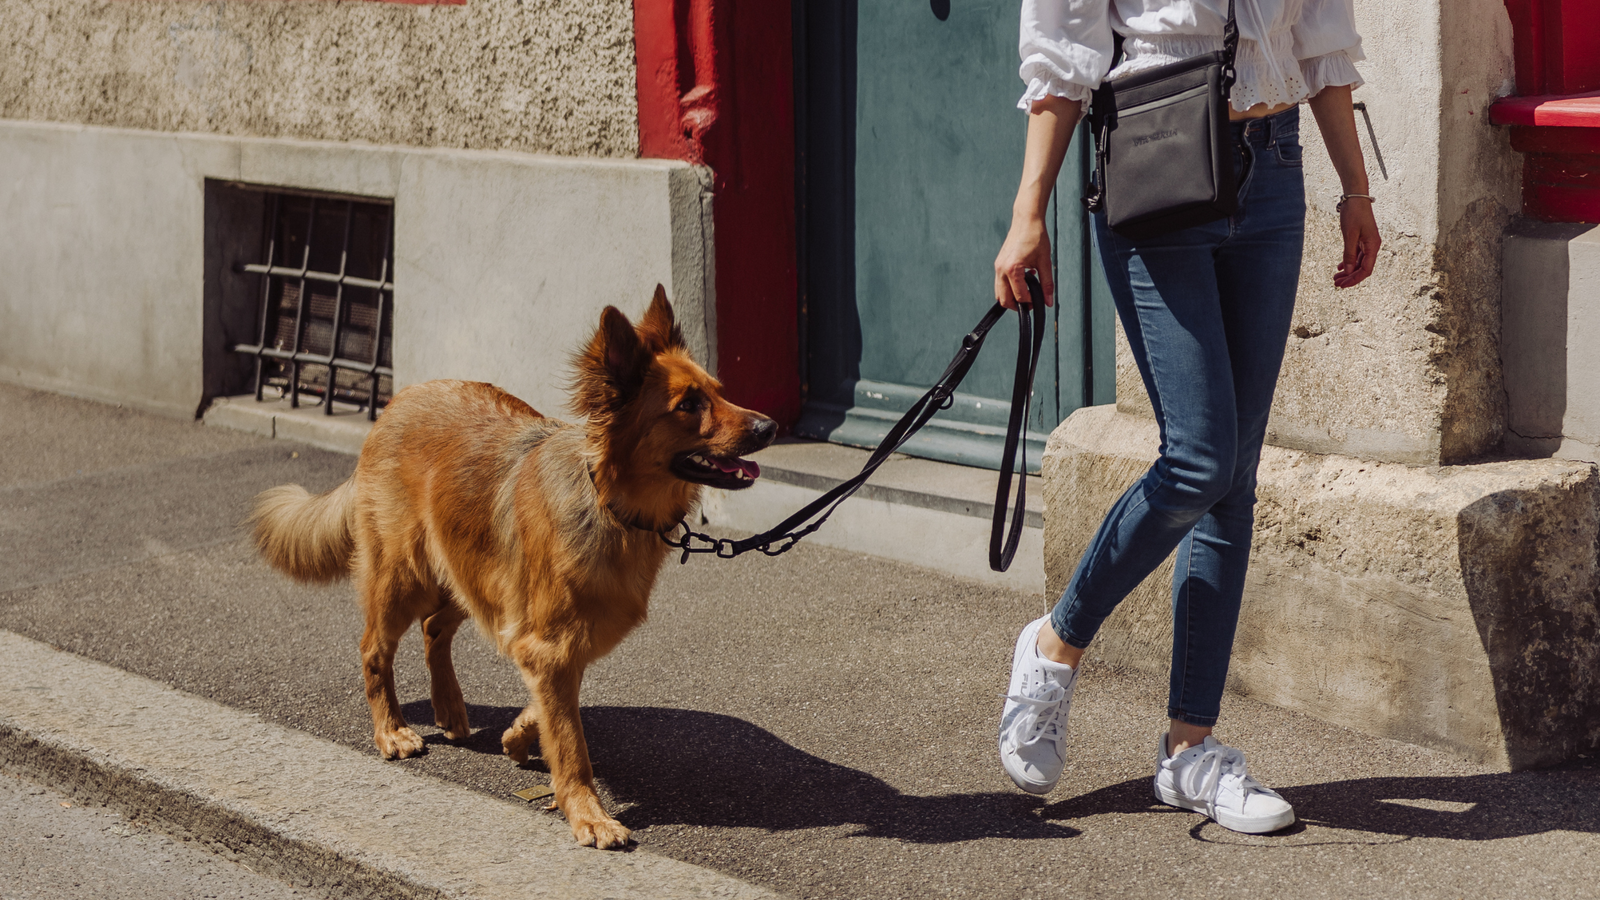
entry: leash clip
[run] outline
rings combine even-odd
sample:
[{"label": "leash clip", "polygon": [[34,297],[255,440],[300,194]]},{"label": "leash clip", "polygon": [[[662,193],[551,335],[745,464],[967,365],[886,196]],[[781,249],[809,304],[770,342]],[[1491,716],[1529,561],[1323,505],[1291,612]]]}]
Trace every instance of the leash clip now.
[{"label": "leash clip", "polygon": [[[686,519],[681,519],[676,525],[658,533],[662,541],[670,547],[681,550],[680,564],[686,564],[692,554],[715,554],[718,558],[731,559],[740,554],[735,541],[727,538],[716,538],[691,530]],[[680,526],[683,530],[683,536],[675,540],[671,535]],[[700,546],[695,545],[696,540],[700,542]]]}]

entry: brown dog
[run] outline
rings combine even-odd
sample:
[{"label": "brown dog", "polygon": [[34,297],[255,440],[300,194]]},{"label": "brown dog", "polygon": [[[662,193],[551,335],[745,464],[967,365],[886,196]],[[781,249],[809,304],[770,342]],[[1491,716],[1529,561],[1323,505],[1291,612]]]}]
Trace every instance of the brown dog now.
[{"label": "brown dog", "polygon": [[435,380],[397,393],[365,441],[354,476],[330,492],[313,497],[296,484],[273,488],[257,497],[253,519],[260,553],[277,569],[304,582],[327,582],[354,573],[366,617],[361,652],[377,747],[387,759],[422,752],[424,742],[402,719],[391,666],[398,641],[414,622],[421,621],[436,720],[448,739],[470,734],[465,705],[449,655],[454,632],[468,616],[521,668],[532,700],[501,738],[505,753],[521,764],[537,742],[551,773],[556,800],[579,843],[604,848],[623,847],[630,835],[599,803],[579,714],[579,688],[584,671],[645,619],[650,593],[667,550],[656,532],[673,526],[694,507],[703,484],[732,490],[750,486],[760,470],[740,457],[771,444],[775,422],[724,400],[720,384],[691,359],[660,286],[638,329],[616,308],[606,307],[595,335],[577,358],[573,410],[587,421],[573,426],[544,416],[491,384]]}]

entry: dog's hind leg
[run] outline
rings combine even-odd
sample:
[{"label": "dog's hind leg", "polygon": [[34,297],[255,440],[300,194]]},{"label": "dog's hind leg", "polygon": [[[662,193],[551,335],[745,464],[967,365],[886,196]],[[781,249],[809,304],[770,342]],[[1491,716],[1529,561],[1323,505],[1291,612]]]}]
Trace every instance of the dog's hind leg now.
[{"label": "dog's hind leg", "polygon": [[514,657],[525,677],[535,701],[528,708],[537,712],[541,750],[550,771],[556,800],[579,844],[604,849],[624,848],[632,832],[605,812],[595,791],[593,773],[579,712],[579,690],[586,659],[574,658],[571,647],[528,637],[514,647]]},{"label": "dog's hind leg", "polygon": [[416,586],[397,573],[370,566],[365,569],[362,588],[366,622],[361,644],[365,689],[373,720],[375,742],[384,759],[404,758],[416,755],[424,749],[424,742],[416,732],[407,726],[397,698],[393,672],[393,660],[400,639],[419,616],[414,604],[419,592]]},{"label": "dog's hind leg", "polygon": [[449,740],[458,740],[468,737],[471,732],[465,703],[453,665],[451,654],[452,641],[457,630],[468,614],[452,599],[447,589],[441,588],[439,592],[441,604],[438,610],[427,616],[422,623],[426,661],[431,675],[431,696],[436,722]]},{"label": "dog's hind leg", "polygon": [[539,707],[536,699],[525,707],[513,723],[502,735],[502,744],[505,754],[519,765],[527,762],[531,753],[538,748],[539,740],[538,729]]}]

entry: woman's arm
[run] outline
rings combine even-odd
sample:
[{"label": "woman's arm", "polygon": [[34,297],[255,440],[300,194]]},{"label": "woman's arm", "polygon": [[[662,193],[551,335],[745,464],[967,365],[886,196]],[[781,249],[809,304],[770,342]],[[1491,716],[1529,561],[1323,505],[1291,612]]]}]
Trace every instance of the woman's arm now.
[{"label": "woman's arm", "polygon": [[[1340,179],[1343,194],[1369,194],[1369,186],[1353,113],[1350,86],[1329,86],[1320,91],[1309,103],[1334,167]],[[1335,287],[1353,287],[1371,274],[1381,242],[1370,199],[1353,197],[1341,203],[1340,224],[1344,242],[1344,255],[1334,277]]]},{"label": "woman's arm", "polygon": [[1024,164],[1021,181],[1014,204],[1012,222],[1006,239],[995,262],[995,299],[1009,309],[1030,301],[1023,274],[1027,268],[1038,271],[1047,307],[1054,302],[1053,270],[1049,240],[1044,221],[1049,199],[1082,111],[1082,102],[1048,95],[1033,102],[1029,114]]}]

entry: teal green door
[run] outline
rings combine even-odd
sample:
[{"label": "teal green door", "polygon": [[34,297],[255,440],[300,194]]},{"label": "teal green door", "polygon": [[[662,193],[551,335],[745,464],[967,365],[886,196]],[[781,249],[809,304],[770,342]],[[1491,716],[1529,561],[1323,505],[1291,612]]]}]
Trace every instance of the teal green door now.
[{"label": "teal green door", "polygon": [[[898,0],[796,2],[801,261],[806,400],[798,434],[858,446],[875,447],[888,428],[940,375],[965,334],[992,302],[992,262],[1006,234],[1022,161],[1027,116],[1014,106],[1023,86],[1017,77],[1018,0]],[[1034,472],[1048,432],[1075,408],[1113,399],[1112,312],[1096,267],[1089,264],[1081,196],[1085,155],[1077,141],[1059,180],[1051,224],[1059,296],[1032,398],[1028,458]],[[905,449],[915,455],[995,468],[1010,407],[1016,328],[1014,316],[995,329],[955,402]]]}]

